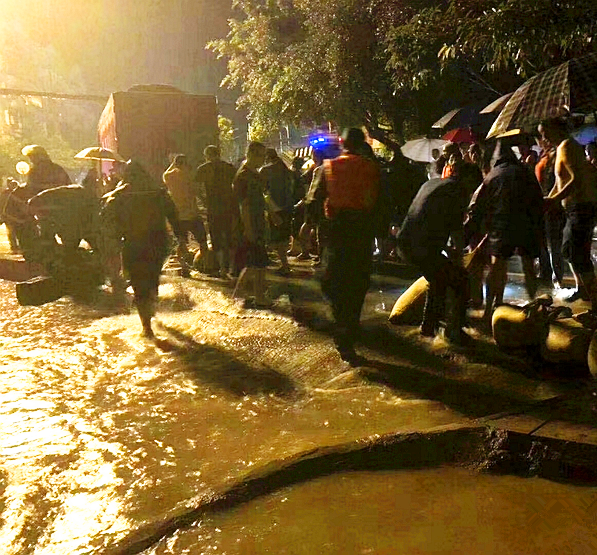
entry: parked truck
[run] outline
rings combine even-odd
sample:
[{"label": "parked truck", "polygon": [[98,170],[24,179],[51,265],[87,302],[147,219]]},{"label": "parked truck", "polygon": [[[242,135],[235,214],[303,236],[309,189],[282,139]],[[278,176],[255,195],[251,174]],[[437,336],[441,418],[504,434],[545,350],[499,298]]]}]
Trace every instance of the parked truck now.
[{"label": "parked truck", "polygon": [[101,146],[114,150],[126,159],[133,158],[141,162],[154,178],[161,181],[161,176],[175,154],[186,154],[191,164],[196,167],[203,161],[203,149],[210,144],[218,144],[218,114],[216,97],[212,95],[198,95],[186,93],[174,87],[166,85],[137,85],[125,91],[112,93],[100,117],[98,131]]}]

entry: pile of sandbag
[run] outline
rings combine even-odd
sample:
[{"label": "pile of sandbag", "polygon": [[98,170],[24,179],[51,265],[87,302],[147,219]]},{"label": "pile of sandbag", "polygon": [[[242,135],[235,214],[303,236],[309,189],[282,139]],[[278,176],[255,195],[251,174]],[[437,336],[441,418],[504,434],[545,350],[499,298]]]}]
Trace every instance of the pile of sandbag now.
[{"label": "pile of sandbag", "polygon": [[[401,295],[397,300],[394,305],[389,318],[390,323],[397,325],[418,325],[422,322],[427,290],[429,285],[428,282],[424,277],[420,277],[405,291]],[[468,271],[471,281],[478,281],[482,276],[486,261],[486,249],[487,239],[485,236],[472,251],[464,255],[463,260],[463,265]]]},{"label": "pile of sandbag", "polygon": [[524,306],[502,305],[494,311],[492,319],[492,332],[497,345],[505,351],[515,351],[527,349],[536,349],[544,361],[554,364],[563,364],[587,367],[597,375],[597,339],[594,326],[583,324],[577,316],[573,315],[569,307],[553,306],[553,299],[548,295],[544,295]]}]

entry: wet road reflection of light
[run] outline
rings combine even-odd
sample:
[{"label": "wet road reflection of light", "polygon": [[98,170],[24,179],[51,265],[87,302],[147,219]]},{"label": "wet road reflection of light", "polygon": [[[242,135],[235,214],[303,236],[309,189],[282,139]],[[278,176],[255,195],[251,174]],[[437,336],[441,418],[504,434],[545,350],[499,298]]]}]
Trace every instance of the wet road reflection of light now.
[{"label": "wet road reflection of light", "polygon": [[[115,314],[102,296],[92,308],[63,299],[41,307],[21,308],[16,302],[13,285],[0,281],[0,551],[1,555],[97,554],[143,524],[159,520],[190,500],[224,486],[255,467],[317,447],[390,432],[421,430],[448,424],[470,422],[469,418],[442,401],[424,399],[416,388],[384,386],[342,363],[328,334],[298,324],[287,283],[272,283],[278,311],[245,311],[225,293],[200,281],[165,278],[160,288],[158,345],[140,339],[137,314]],[[446,372],[454,380],[475,380],[533,398],[553,395],[552,386],[478,364],[459,370],[437,366],[429,356],[420,363],[391,359],[396,375],[411,374],[411,387],[424,382],[424,376]],[[363,312],[363,321],[383,323],[407,282],[376,277]],[[317,282],[305,279],[301,285],[309,303],[323,307]],[[507,296],[525,295],[514,288]]]},{"label": "wet road reflection of light", "polygon": [[339,360],[330,339],[300,326],[289,316],[267,312],[245,311],[222,292],[166,280],[160,291],[162,299],[159,333],[164,340],[161,348],[140,338],[137,314],[112,314],[101,304],[91,309],[63,300],[41,307],[18,307],[12,284],[0,282],[0,515],[0,552],[4,555],[98,553],[143,523],[159,519],[182,504],[236,478],[253,467],[309,449],[391,431],[421,429],[467,419],[438,402],[421,400],[364,382],[354,370],[338,373]]}]

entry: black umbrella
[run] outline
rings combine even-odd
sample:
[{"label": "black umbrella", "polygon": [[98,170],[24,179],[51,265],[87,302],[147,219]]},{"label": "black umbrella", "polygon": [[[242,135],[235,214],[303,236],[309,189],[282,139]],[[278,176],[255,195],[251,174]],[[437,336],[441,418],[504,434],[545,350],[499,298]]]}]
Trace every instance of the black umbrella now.
[{"label": "black umbrella", "polygon": [[507,93],[492,102],[484,108],[478,113],[482,114],[492,114],[501,111],[511,97],[513,93]]},{"label": "black umbrella", "polygon": [[597,52],[570,60],[541,73],[528,80],[514,92],[495,121],[488,134],[488,138],[496,137],[516,129],[530,130],[542,120],[571,112],[580,113],[590,113],[597,108]]},{"label": "black umbrella", "polygon": [[466,128],[470,127],[480,134],[484,135],[496,116],[492,114],[479,113],[483,105],[474,104],[452,110],[443,116],[432,125],[432,129],[438,129],[445,133],[453,129],[460,128]]}]

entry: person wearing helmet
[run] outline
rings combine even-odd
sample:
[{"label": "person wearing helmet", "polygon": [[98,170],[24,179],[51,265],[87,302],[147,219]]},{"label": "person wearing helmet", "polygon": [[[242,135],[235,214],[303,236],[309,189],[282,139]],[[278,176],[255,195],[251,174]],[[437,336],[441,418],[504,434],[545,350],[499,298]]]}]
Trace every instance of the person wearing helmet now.
[{"label": "person wearing helmet", "polygon": [[47,189],[71,184],[71,180],[67,172],[62,167],[51,160],[46,150],[42,146],[36,145],[27,145],[22,150],[22,155],[29,157],[30,168],[27,178],[26,184],[24,188],[28,198],[30,198]]}]

